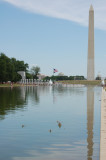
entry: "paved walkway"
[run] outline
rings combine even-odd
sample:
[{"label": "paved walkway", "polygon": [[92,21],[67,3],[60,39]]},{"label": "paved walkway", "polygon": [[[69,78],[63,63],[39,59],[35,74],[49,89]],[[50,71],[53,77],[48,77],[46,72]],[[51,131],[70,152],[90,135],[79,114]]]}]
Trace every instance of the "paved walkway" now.
[{"label": "paved walkway", "polygon": [[101,105],[101,128],[100,133],[101,131],[100,135],[101,133],[100,138],[100,160],[106,160],[106,92],[103,88],[102,90]]}]

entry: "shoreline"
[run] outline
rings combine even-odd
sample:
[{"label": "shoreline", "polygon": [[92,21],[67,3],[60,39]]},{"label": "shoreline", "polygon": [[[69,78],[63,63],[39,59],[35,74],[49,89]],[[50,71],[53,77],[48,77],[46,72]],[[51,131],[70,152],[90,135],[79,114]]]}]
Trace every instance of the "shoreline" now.
[{"label": "shoreline", "polygon": [[0,88],[9,88],[18,87],[31,86],[38,86],[34,84],[35,85],[30,84],[26,85],[18,84],[13,84],[12,86],[9,84],[0,84]]},{"label": "shoreline", "polygon": [[[86,80],[65,80],[63,81],[57,81],[56,84],[60,84],[58,83],[62,84],[75,85],[87,85],[85,86],[89,85],[96,86],[101,86],[101,80],[88,81]],[[13,83],[15,84],[10,85],[12,84],[0,84],[0,88],[11,87],[9,88],[17,87],[30,86],[39,86],[35,84],[17,84]],[[41,86],[45,86],[47,85],[41,84],[39,85]]]}]

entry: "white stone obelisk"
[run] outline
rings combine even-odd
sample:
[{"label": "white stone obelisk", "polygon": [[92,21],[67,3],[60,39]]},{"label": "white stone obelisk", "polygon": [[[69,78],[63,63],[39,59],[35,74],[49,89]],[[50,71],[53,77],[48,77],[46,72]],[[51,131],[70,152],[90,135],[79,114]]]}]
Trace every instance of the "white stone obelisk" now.
[{"label": "white stone obelisk", "polygon": [[89,26],[88,41],[88,55],[87,70],[87,80],[94,80],[95,79],[95,75],[94,71],[95,73],[94,69],[95,71],[94,60],[94,10],[92,5],[90,6],[89,15]]}]

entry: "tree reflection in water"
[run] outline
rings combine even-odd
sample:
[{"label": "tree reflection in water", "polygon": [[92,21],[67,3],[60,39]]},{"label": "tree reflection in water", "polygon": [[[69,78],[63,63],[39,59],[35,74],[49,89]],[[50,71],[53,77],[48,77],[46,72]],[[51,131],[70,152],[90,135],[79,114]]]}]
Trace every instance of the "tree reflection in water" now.
[{"label": "tree reflection in water", "polygon": [[41,95],[46,93],[46,94],[48,93],[49,95],[48,89],[49,91],[49,87],[45,86],[40,86],[42,87],[38,86],[39,87],[33,86],[26,86],[24,87],[25,86],[21,87],[7,88],[0,88],[0,119],[4,119],[5,117],[5,115],[9,114],[11,111],[11,113],[15,111],[16,110],[20,109],[25,108],[28,102],[28,99],[31,99],[33,103],[33,104],[37,106],[40,102],[40,97]]},{"label": "tree reflection in water", "polygon": [[14,112],[14,110],[16,110],[20,108],[21,108],[25,107],[23,105],[25,102],[26,97],[25,92],[23,87],[19,88],[21,87],[16,87],[18,88],[11,88],[13,89],[9,88],[0,88],[0,119],[4,119],[4,116],[9,113],[7,112]]},{"label": "tree reflection in water", "polygon": [[53,100],[54,98],[54,92],[59,94],[59,96],[64,96],[64,94],[68,93],[73,94],[74,90],[75,92],[75,94],[82,94],[80,89],[75,90],[77,89],[72,88],[70,92],[70,87],[69,90],[67,85],[67,87],[61,86],[55,86],[51,87],[47,86],[40,86],[42,87],[38,86],[39,87],[33,86],[28,86],[24,87],[17,87],[10,89],[12,88],[0,88],[0,119],[2,119],[5,117],[3,116],[9,113],[7,112],[12,112],[18,109],[20,109],[24,108],[28,101],[28,97],[30,97],[33,101],[35,104],[36,105],[40,103],[40,96],[41,96],[46,93],[47,94],[49,94],[50,90],[50,88],[53,94]]}]

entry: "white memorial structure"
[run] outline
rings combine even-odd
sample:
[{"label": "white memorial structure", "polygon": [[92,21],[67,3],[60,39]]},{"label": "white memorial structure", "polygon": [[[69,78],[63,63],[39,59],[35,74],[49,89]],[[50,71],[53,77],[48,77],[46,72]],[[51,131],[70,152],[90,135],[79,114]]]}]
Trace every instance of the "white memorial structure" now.
[{"label": "white memorial structure", "polygon": [[21,74],[22,79],[26,79],[26,75],[25,71],[19,71],[17,72],[20,76]]},{"label": "white memorial structure", "polygon": [[49,79],[48,81],[44,81],[39,79],[26,79],[26,75],[25,71],[20,71],[16,72],[20,75],[21,75],[22,78],[20,83],[22,84],[29,85],[52,85],[49,83]]}]

